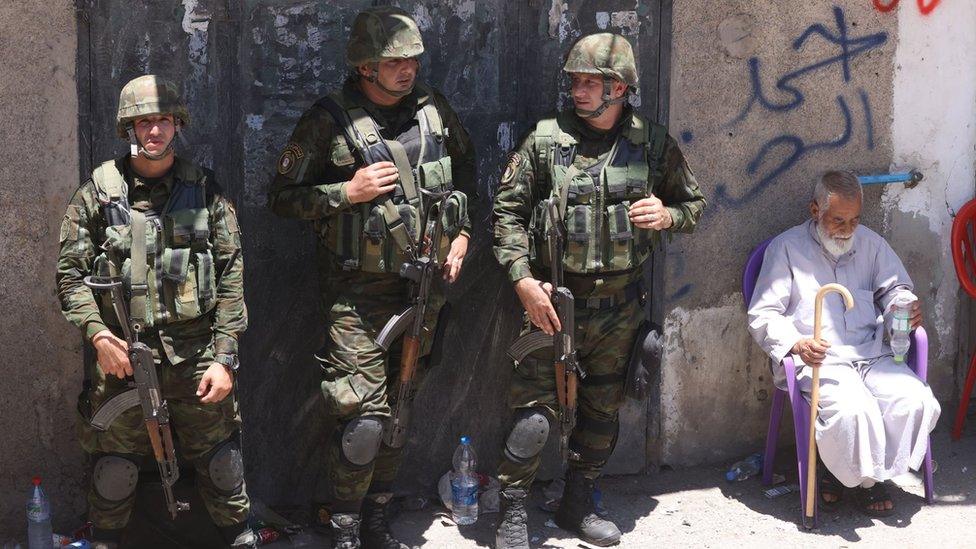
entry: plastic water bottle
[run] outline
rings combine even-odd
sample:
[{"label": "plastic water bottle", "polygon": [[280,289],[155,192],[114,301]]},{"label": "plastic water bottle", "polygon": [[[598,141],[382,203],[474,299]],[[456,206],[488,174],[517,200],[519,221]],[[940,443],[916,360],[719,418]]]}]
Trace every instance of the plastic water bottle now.
[{"label": "plastic water bottle", "polygon": [[35,476],[32,480],[33,484],[33,493],[27,504],[28,534],[28,549],[53,549],[53,535],[51,521],[51,512],[50,503],[40,486],[42,477]]},{"label": "plastic water bottle", "polygon": [[726,472],[725,476],[727,481],[731,482],[736,481],[743,481],[757,474],[762,471],[763,460],[761,454],[756,453],[749,456],[743,460],[736,463]]},{"label": "plastic water bottle", "polygon": [[913,300],[903,297],[898,297],[893,305],[893,310],[890,335],[890,344],[894,357],[895,363],[902,363],[910,346],[909,334],[911,330],[910,319]]},{"label": "plastic water bottle", "polygon": [[468,525],[476,522],[478,515],[478,491],[479,481],[476,471],[477,461],[475,452],[470,443],[470,439],[466,436],[462,436],[453,457],[453,472],[451,476],[452,502],[452,518],[457,525]]}]

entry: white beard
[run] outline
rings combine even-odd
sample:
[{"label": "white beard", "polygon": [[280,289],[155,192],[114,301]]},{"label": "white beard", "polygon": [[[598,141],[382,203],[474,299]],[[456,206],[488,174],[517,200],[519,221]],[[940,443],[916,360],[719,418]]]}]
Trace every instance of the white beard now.
[{"label": "white beard", "polygon": [[817,233],[824,248],[830,255],[836,259],[850,251],[853,246],[853,234],[846,238],[836,238],[829,236],[820,224],[816,223]]}]

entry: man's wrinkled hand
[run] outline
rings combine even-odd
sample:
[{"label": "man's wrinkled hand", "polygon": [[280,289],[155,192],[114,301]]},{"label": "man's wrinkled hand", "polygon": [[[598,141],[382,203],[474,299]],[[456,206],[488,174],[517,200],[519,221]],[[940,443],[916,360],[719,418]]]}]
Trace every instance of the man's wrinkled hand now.
[{"label": "man's wrinkled hand", "polygon": [[381,195],[393,191],[399,176],[395,164],[388,161],[382,161],[360,168],[346,185],[346,194],[350,203],[354,204],[368,202]]},{"label": "man's wrinkled hand", "polygon": [[551,295],[554,289],[550,283],[527,277],[517,281],[515,285],[516,292],[532,323],[548,335],[553,335],[561,329],[560,321],[551,301]]},{"label": "man's wrinkled hand", "polygon": [[117,337],[107,329],[98,332],[91,338],[97,354],[97,364],[105,376],[113,375],[121,379],[134,374],[128,356],[128,345],[126,341]]},{"label": "man's wrinkled hand", "polygon": [[799,355],[802,361],[806,364],[813,367],[819,367],[825,358],[827,349],[831,346],[826,340],[822,339],[805,338],[797,341],[791,349],[791,353]]},{"label": "man's wrinkled hand", "polygon": [[232,375],[223,364],[216,363],[211,364],[202,377],[197,390],[196,395],[200,397],[200,402],[206,404],[217,403],[223,400],[233,390],[233,380]]},{"label": "man's wrinkled hand", "polygon": [[922,307],[919,299],[916,299],[912,305],[910,321],[912,329],[918,328],[922,323]]},{"label": "man's wrinkled hand", "polygon": [[652,195],[648,198],[641,199],[631,204],[628,214],[631,221],[636,227],[643,229],[664,230],[670,228],[673,224],[673,219],[670,212],[658,197]]},{"label": "man's wrinkled hand", "polygon": [[461,233],[452,241],[448,255],[443,264],[443,277],[447,282],[452,283],[456,281],[460,273],[462,263],[466,255],[469,242],[469,238],[467,234]]}]

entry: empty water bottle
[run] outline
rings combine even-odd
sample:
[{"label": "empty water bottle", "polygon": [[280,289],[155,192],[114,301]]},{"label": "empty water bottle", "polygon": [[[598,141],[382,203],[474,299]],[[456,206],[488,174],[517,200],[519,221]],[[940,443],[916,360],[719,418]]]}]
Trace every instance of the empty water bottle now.
[{"label": "empty water bottle", "polygon": [[476,470],[477,463],[476,454],[470,444],[470,439],[466,436],[462,436],[453,457],[453,471],[451,477],[452,501],[452,518],[457,525],[468,525],[476,522],[478,515],[478,492],[479,480]]},{"label": "empty water bottle", "polygon": [[761,454],[755,453],[736,463],[727,471],[725,476],[727,481],[731,482],[736,481],[742,481],[758,474],[762,469],[763,460]]},{"label": "empty water bottle", "polygon": [[41,477],[33,477],[33,492],[27,503],[28,535],[28,549],[53,549],[53,535],[51,521],[51,512],[50,503],[41,488]]},{"label": "empty water bottle", "polygon": [[895,299],[892,308],[892,318],[890,334],[890,344],[894,357],[894,361],[898,363],[904,362],[904,358],[910,347],[910,343],[909,334],[911,330],[910,322],[912,305],[914,300],[906,297],[899,297]]}]

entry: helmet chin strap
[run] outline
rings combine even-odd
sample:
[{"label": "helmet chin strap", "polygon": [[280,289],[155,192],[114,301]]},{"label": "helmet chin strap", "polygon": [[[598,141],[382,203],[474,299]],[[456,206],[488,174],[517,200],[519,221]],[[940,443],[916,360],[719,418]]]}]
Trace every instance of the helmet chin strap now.
[{"label": "helmet chin strap", "polygon": [[[127,130],[130,146],[130,157],[142,156],[152,161],[160,161],[173,151],[176,139],[176,134],[169,142],[164,150],[156,154],[149,153],[139,142],[135,134],[134,128],[130,125]],[[177,136],[179,133],[179,126],[177,126]]]},{"label": "helmet chin strap", "polygon": [[576,114],[582,118],[594,118],[601,115],[612,105],[624,103],[626,100],[626,94],[616,99],[612,98],[611,91],[612,78],[608,76],[603,76],[603,92],[601,105],[593,110],[588,110],[575,108]]}]

